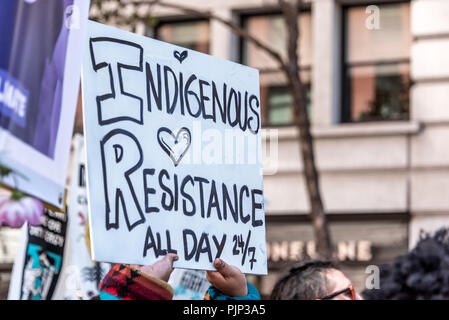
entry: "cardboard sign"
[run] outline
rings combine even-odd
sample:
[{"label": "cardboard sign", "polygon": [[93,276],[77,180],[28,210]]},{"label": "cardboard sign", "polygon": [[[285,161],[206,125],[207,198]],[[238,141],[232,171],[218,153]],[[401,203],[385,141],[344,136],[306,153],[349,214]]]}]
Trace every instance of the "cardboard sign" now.
[{"label": "cardboard sign", "polygon": [[159,41],[143,37],[89,21],[82,77],[85,136],[86,142],[90,225],[94,261],[100,261],[150,265],[168,253],[177,253],[179,258],[174,267],[213,270],[213,260],[218,256],[246,273],[267,274],[261,160],[259,71],[248,67]]},{"label": "cardboard sign", "polygon": [[0,28],[2,35],[0,42],[0,163],[17,173],[0,178],[0,183],[20,190],[42,200],[59,211],[64,209],[64,196],[69,154],[80,81],[80,69],[83,55],[81,43],[85,37],[86,26],[90,1],[81,0],[47,1],[34,1],[19,0],[15,1],[0,1]]},{"label": "cardboard sign", "polygon": [[54,299],[54,296],[61,284],[61,277],[65,253],[67,225],[67,217],[65,213],[50,211],[52,210],[45,210],[45,214],[41,219],[41,225],[37,226],[30,226],[26,224],[22,227],[22,239],[14,265],[8,295],[8,300],[49,300]]}]

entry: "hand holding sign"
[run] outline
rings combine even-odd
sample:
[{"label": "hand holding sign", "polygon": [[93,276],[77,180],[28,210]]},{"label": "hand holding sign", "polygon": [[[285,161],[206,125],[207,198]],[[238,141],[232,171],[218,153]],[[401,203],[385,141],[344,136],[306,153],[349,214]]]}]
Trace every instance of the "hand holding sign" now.
[{"label": "hand holding sign", "polygon": [[147,266],[131,265],[131,267],[147,275],[167,282],[173,269],[173,263],[179,259],[177,255],[171,253],[168,254],[162,259],[154,263],[153,265]]},{"label": "hand holding sign", "polygon": [[216,269],[216,271],[207,271],[206,275],[207,279],[214,287],[218,289],[223,293],[229,296],[234,297],[240,297],[248,295],[247,282],[245,276],[239,269],[234,266],[229,265],[222,260],[217,258],[214,262],[214,266]]}]

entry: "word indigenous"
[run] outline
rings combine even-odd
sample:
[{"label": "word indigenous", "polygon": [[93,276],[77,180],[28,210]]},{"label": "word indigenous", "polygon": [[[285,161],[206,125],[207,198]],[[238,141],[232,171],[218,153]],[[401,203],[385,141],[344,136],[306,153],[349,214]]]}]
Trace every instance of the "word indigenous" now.
[{"label": "word indigenous", "polygon": [[[260,103],[258,98],[255,94],[251,94],[247,91],[243,92],[224,83],[220,86],[214,81],[209,81],[199,78],[193,73],[187,76],[181,71],[177,74],[170,66],[157,63],[152,67],[148,61],[143,68],[143,48],[139,45],[131,42],[108,38],[94,38],[89,41],[92,63],[95,71],[108,67],[111,91],[105,93],[97,98],[97,103],[100,126],[123,120],[130,120],[143,125],[143,98],[126,91],[123,70],[145,73],[147,111],[155,111],[151,101],[155,102],[156,108],[160,111],[164,110],[168,114],[178,112],[183,116],[188,115],[194,118],[201,118],[205,120],[219,121],[233,128],[238,126],[242,131],[248,130],[254,134],[258,133],[261,124],[259,112]],[[129,48],[135,49],[131,51],[135,57],[133,65],[129,56],[113,60],[109,56],[95,55],[96,47],[100,49],[109,41],[116,45],[129,47],[124,52],[129,53]],[[121,113],[118,115],[106,116],[102,109],[109,107],[102,102],[111,99],[117,99],[119,94],[122,100],[127,102],[129,115]],[[117,72],[120,91],[116,89],[117,85],[114,80],[115,68],[111,67],[117,64]]]},{"label": "word indigenous", "polygon": [[[206,120],[210,119],[214,122],[220,121],[233,127],[239,126],[242,131],[248,130],[256,134],[260,127],[259,113],[255,110],[259,108],[259,101],[256,95],[250,94],[246,91],[243,93],[223,83],[221,88],[213,81],[208,81],[200,79],[194,74],[190,74],[184,84],[185,75],[180,71],[178,75],[168,66],[156,65],[156,80],[154,76],[149,63],[145,63],[147,90],[147,99],[148,111],[152,111],[152,97],[156,103],[157,110],[161,110],[165,107],[165,111],[169,114],[175,113],[177,105],[181,115],[189,114],[191,117],[196,118],[200,117]],[[173,83],[173,94],[169,93],[169,81]],[[162,82],[164,85],[164,95],[162,89]],[[165,101],[163,105],[163,97]]]}]

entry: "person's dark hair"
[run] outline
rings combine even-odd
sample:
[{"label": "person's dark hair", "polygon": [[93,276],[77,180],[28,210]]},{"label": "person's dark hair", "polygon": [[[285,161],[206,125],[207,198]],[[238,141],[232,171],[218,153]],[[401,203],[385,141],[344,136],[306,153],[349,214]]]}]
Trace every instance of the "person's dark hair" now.
[{"label": "person's dark hair", "polygon": [[413,250],[404,255],[397,257],[392,264],[388,264],[380,266],[380,280],[378,289],[368,289],[361,293],[364,299],[379,300],[384,300],[388,299],[399,300],[449,299],[449,228],[444,228],[439,230],[432,236],[427,233],[421,233],[419,241]]},{"label": "person's dark hair", "polygon": [[289,273],[280,279],[275,285],[271,294],[270,299],[275,300],[312,300],[319,299],[327,295],[329,290],[325,273],[331,269],[339,269],[331,261],[306,261],[290,268]]}]

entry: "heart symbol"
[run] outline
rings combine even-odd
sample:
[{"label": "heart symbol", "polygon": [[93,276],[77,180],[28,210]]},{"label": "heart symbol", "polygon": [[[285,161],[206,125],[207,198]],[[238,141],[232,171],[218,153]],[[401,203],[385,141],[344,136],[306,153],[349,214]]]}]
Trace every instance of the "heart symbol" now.
[{"label": "heart symbol", "polygon": [[188,51],[186,50],[181,53],[175,50],[174,53],[173,52],[175,58],[181,63],[182,63],[184,59],[186,59],[188,55]]},{"label": "heart symbol", "polygon": [[184,127],[178,130],[176,135],[169,129],[165,127],[161,127],[158,131],[157,135],[158,141],[161,147],[169,156],[173,162],[176,167],[179,163],[187,151],[190,146],[191,140],[191,135],[189,130]]}]

